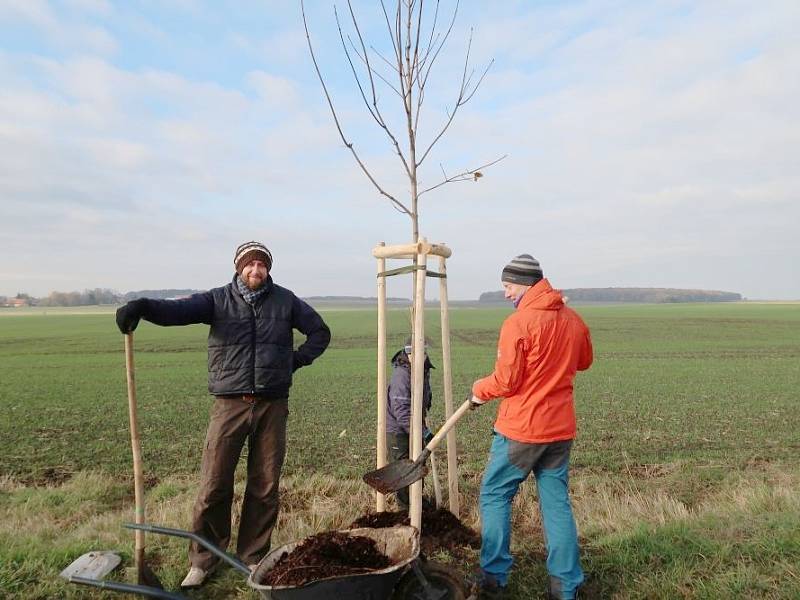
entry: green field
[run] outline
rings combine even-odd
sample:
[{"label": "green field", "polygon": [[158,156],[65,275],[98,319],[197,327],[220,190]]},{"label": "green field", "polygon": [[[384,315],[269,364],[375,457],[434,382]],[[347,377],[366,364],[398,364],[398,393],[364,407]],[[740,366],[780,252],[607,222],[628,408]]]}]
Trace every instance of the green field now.
[{"label": "green field", "polygon": [[[703,305],[628,305],[576,307],[592,328],[596,364],[576,380],[579,433],[572,459],[575,510],[582,538],[589,597],[650,598],[800,598],[800,304],[707,304]],[[100,597],[104,594],[60,584],[56,573],[80,553],[101,546],[121,550],[129,567],[133,539],[118,526],[132,519],[132,491],[123,344],[110,311],[15,311],[0,311],[0,572],[0,598]],[[276,544],[325,528],[342,526],[371,508],[371,495],[358,480],[374,463],[376,354],[374,310],[324,310],[334,338],[329,349],[315,365],[299,372],[292,390],[284,510],[276,534]],[[140,425],[148,482],[148,507],[151,521],[186,528],[211,399],[206,391],[206,326],[161,328],[143,322],[135,336]],[[460,402],[473,380],[491,371],[498,329],[509,309],[452,309],[451,315],[454,396]],[[514,552],[519,562],[510,582],[516,598],[540,598],[546,575],[541,561],[542,543],[535,507],[535,486],[526,485],[515,506]],[[477,527],[476,499],[480,476],[489,446],[494,406],[467,415],[458,430],[460,476],[466,523]],[[147,547],[169,584],[176,588],[186,562],[184,544],[150,537]],[[239,575],[226,570],[193,598],[251,597]],[[390,311],[390,350],[399,347],[407,331],[408,313]],[[441,365],[438,311],[428,311],[426,322],[434,365]],[[441,369],[433,374],[435,399],[441,399]],[[442,423],[442,406],[434,400],[433,423]],[[475,567],[475,556],[460,567]],[[130,577],[130,568],[114,577]]]}]

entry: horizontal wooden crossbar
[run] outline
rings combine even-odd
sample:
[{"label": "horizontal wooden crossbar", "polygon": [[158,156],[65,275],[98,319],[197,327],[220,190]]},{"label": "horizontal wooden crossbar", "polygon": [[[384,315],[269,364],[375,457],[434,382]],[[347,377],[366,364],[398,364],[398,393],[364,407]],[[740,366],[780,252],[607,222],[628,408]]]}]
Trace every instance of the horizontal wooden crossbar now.
[{"label": "horizontal wooden crossbar", "polygon": [[431,244],[427,242],[419,242],[410,244],[385,246],[386,245],[380,245],[373,248],[372,253],[375,258],[412,258],[416,255],[421,254],[426,254],[440,256],[447,258],[451,256],[452,252],[448,247],[442,244]]}]

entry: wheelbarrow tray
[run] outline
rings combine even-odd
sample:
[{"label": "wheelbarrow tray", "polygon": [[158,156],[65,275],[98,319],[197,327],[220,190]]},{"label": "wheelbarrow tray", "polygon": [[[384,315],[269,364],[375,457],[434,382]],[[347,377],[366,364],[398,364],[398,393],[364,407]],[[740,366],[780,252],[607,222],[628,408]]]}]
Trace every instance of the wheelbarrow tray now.
[{"label": "wheelbarrow tray", "polygon": [[398,580],[405,573],[405,567],[419,557],[419,533],[415,527],[401,525],[389,528],[359,528],[339,531],[346,535],[367,537],[374,540],[378,549],[389,557],[392,563],[389,567],[362,574],[335,576],[312,581],[300,586],[269,586],[262,583],[267,572],[271,570],[285,553],[290,553],[305,540],[300,540],[284,545],[270,552],[259,563],[248,579],[248,585],[259,592],[263,598],[278,600],[319,600],[331,598],[362,600],[383,600],[389,597]]}]

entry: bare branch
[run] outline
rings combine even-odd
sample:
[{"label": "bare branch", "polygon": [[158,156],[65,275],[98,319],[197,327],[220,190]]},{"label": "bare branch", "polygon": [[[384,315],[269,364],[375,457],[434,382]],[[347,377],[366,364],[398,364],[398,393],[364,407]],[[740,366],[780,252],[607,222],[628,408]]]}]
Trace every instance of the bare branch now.
[{"label": "bare branch", "polygon": [[425,92],[424,87],[419,87],[417,91],[417,100],[416,109],[414,117],[414,122],[413,129],[416,140],[421,111],[421,107],[423,103],[424,99]]},{"label": "bare branch", "polygon": [[[477,82],[475,84],[471,92],[467,91],[473,75],[475,71],[473,69],[463,86],[463,90],[466,94],[463,98],[460,104],[462,105],[468,102],[475,93],[494,62],[493,58],[487,65]],[[466,63],[469,59],[473,34],[473,30],[471,27],[468,45],[467,56],[465,63],[465,73],[466,71]]]},{"label": "bare branch", "polygon": [[422,26],[423,10],[423,0],[419,0],[419,6],[418,10],[416,31],[414,47],[414,58],[413,63],[415,72],[418,72],[419,51],[420,43],[420,38]]},{"label": "bare branch", "polygon": [[472,169],[469,169],[455,175],[449,177],[445,174],[443,166],[442,168],[442,172],[444,176],[443,180],[437,184],[423,190],[418,193],[418,198],[427,192],[428,192],[449,183],[461,181],[467,181],[471,180],[475,181],[479,178],[483,176],[481,171],[503,160],[508,155],[504,155],[490,162]]},{"label": "bare branch", "polygon": [[[393,64],[385,57],[373,46],[371,44],[370,48],[387,66],[395,72],[397,72],[397,68],[396,64]],[[376,75],[380,76],[380,74],[375,68],[373,71]],[[391,88],[396,91],[394,87]]]},{"label": "bare branch", "polygon": [[438,20],[439,9],[440,1],[436,0],[433,20],[427,45],[422,57],[419,61],[417,67],[417,73],[416,82],[418,90],[417,95],[417,102],[414,126],[414,132],[416,137],[419,123],[419,119],[424,101],[424,95],[425,86],[419,74],[424,70],[424,66],[430,55],[431,49],[438,39],[439,35],[436,31],[436,27]]},{"label": "bare branch", "polygon": [[[334,5],[334,13],[340,38],[345,54],[361,96],[371,116],[381,125],[383,125],[378,115],[373,111],[367,98],[359,76],[356,70],[346,45],[337,10]],[[368,72],[368,74],[371,86],[373,101],[375,97],[375,92],[371,77]],[[367,67],[369,68],[368,62]]]},{"label": "bare branch", "polygon": [[397,56],[398,66],[397,70],[399,77],[401,96],[405,102],[407,92],[406,87],[406,83],[403,76],[402,36],[401,34],[402,20],[401,2],[398,0],[395,18],[395,30],[393,34],[393,43],[396,43],[397,51]]},{"label": "bare branch", "polygon": [[[377,77],[398,96],[402,98],[402,96],[397,88],[391,83],[376,69],[370,65],[368,67],[373,75]],[[348,41],[357,57],[367,66],[367,62],[356,49],[354,43],[348,35]],[[382,59],[385,61],[387,60],[382,56],[372,47],[369,48]],[[396,72],[396,67],[387,61],[389,67]]]},{"label": "bare branch", "polygon": [[304,6],[304,1],[301,0],[301,9],[308,46],[314,67],[321,84],[335,123],[339,135],[346,147],[350,150],[359,166],[381,195],[389,199],[394,207],[413,218],[411,211],[400,201],[381,187],[361,160],[352,143],[348,141],[342,129],[334,106],[318,64],[311,41]]},{"label": "bare branch", "polygon": [[466,104],[470,100],[477,90],[494,62],[493,58],[487,65],[477,82],[475,84],[471,92],[470,92],[462,99],[461,105]]},{"label": "bare branch", "polygon": [[477,90],[494,61],[494,58],[489,63],[479,79],[471,91],[467,90],[472,77],[474,70],[467,77],[467,73],[472,40],[472,30],[471,30],[466,54],[459,93],[452,111],[446,123],[428,146],[416,164],[417,166],[421,165],[433,147],[444,134],[451,124],[460,106],[462,106],[470,100]]},{"label": "bare branch", "polygon": [[[417,147],[419,127],[422,123],[422,107],[426,100],[426,86],[438,57],[452,34],[460,6],[460,0],[455,0],[451,16],[447,18],[438,0],[397,0],[391,19],[386,4],[389,0],[379,0],[395,61],[389,58],[388,52],[382,52],[365,40],[351,0],[346,0],[354,32],[345,33],[336,8],[336,23],[344,52],[362,99],[371,117],[386,134],[400,159],[408,177],[410,200],[406,205],[383,189],[360,158],[353,145],[345,136],[326,83],[313,50],[303,0],[301,0],[305,30],[310,54],[340,137],[362,170],[381,195],[387,197],[395,210],[411,217],[413,239],[418,239],[418,203],[421,196],[448,183],[471,180],[476,181],[483,176],[482,170],[492,166],[504,159],[505,155],[475,168],[449,176],[441,164],[441,181],[419,192],[419,168],[451,125],[460,107],[469,102],[481,85],[494,61],[490,61],[481,72],[471,65],[471,47],[474,33],[470,30],[454,104],[451,110],[446,112],[443,122],[422,153]],[[402,100],[405,115],[407,141],[403,139],[403,147],[389,128],[379,102],[379,92],[375,79],[380,80]],[[390,81],[393,77],[392,70],[398,78],[394,85]],[[425,24],[426,20],[432,21],[429,32]]]},{"label": "bare branch", "polygon": [[435,42],[434,40],[438,38],[438,34],[435,35],[438,18],[439,8],[440,3],[439,0],[436,0],[436,4],[434,12],[434,15],[429,38],[427,43],[425,52],[423,56],[420,61],[420,68],[422,68],[426,61]]},{"label": "bare branch", "polygon": [[[423,7],[423,0],[420,1],[417,17],[416,34],[414,47],[413,72],[411,78],[411,82],[410,86],[413,86],[415,81],[419,82],[419,72],[420,66],[419,62],[420,58],[419,52],[420,44],[420,38],[422,29]],[[418,88],[416,107],[414,111],[412,128],[414,139],[416,139],[418,129],[421,104],[424,95],[422,88]]]},{"label": "bare branch", "polygon": [[[406,115],[407,127],[407,133],[409,137],[409,149],[413,172],[415,173],[416,160],[415,155],[416,142],[413,125],[413,107],[412,100],[414,71],[412,65],[411,43],[412,35],[413,0],[407,2],[407,11],[405,25],[406,34],[404,48],[405,69],[404,73],[406,84],[404,99],[404,106]],[[415,212],[414,199],[414,194],[412,194],[412,213]],[[412,175],[412,187],[414,177]],[[401,71],[404,66],[401,64]]]},{"label": "bare branch", "polygon": [[372,102],[372,107],[367,99],[360,81],[345,44],[340,24],[338,18],[338,14],[334,8],[337,24],[342,42],[349,63],[363,100],[368,110],[378,124],[388,136],[407,174],[410,174],[408,163],[396,138],[386,124],[378,106],[374,83],[372,76],[372,68],[369,62],[368,54],[355,17],[350,0],[348,0],[348,5],[353,23],[361,45],[363,54],[361,57],[366,66],[371,88]]},{"label": "bare branch", "polygon": [[455,22],[460,2],[456,2],[456,5],[454,9],[453,14],[447,29],[435,51],[428,65],[424,76],[423,76],[421,85],[424,87],[430,74],[432,68],[439,53],[445,44],[451,33]]},{"label": "bare branch", "polygon": [[[421,72],[425,70],[425,66],[431,54],[431,50],[432,46],[428,46],[425,50],[424,54],[420,60],[419,67],[419,71]],[[437,46],[440,34],[437,32],[430,43]],[[419,76],[417,84],[419,85],[420,78]]]},{"label": "bare branch", "polygon": [[389,36],[392,42],[393,47],[395,54],[395,56],[399,61],[400,57],[400,49],[395,39],[389,19],[388,14],[385,7],[384,0],[380,1],[383,13],[385,17],[386,24],[389,32]]},{"label": "bare branch", "polygon": [[[376,101],[376,96],[374,82],[371,74],[372,70],[369,61],[368,55],[360,29],[352,7],[351,1],[348,0],[348,7],[353,25],[358,36],[359,42],[361,46],[363,55],[362,59],[366,65],[370,83],[373,101],[374,105]],[[338,25],[338,18],[337,23]]]}]

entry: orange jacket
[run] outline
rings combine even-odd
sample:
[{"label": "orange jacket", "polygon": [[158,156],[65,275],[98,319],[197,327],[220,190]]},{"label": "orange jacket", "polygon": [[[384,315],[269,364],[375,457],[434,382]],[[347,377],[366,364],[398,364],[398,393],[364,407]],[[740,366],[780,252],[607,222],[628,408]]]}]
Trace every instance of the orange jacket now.
[{"label": "orange jacket", "polygon": [[492,374],[475,382],[472,394],[482,399],[503,398],[494,427],[500,433],[513,440],[530,443],[544,443],[575,438],[576,426],[573,398],[573,381],[577,371],[588,369],[594,358],[589,330],[578,314],[564,305],[561,293],[553,289],[547,279],[543,279],[525,293],[515,312],[506,319],[501,328],[495,368]]}]

